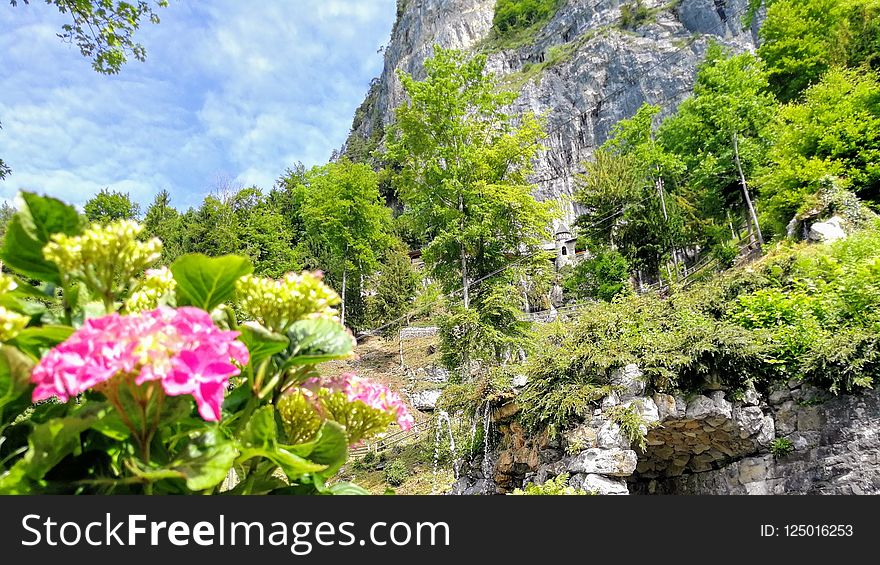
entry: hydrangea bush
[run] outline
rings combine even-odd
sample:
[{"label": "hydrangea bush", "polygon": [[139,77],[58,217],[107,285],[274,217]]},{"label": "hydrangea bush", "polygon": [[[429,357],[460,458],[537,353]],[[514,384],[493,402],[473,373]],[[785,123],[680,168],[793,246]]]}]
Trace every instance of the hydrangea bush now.
[{"label": "hydrangea bush", "polygon": [[336,316],[337,293],[322,283],[321,273],[289,274],[279,281],[253,276],[247,257],[186,255],[167,267],[156,266],[163,242],[142,239],[142,227],[131,220],[87,227],[75,209],[54,199],[23,192],[0,253],[7,274],[0,273],[0,494],[52,493],[353,494],[366,492],[354,485],[328,481],[346,461],[349,447],[387,430],[390,424],[408,430],[414,422],[399,396],[385,387],[349,373],[330,379],[319,374],[319,364],[352,356],[354,340]]}]

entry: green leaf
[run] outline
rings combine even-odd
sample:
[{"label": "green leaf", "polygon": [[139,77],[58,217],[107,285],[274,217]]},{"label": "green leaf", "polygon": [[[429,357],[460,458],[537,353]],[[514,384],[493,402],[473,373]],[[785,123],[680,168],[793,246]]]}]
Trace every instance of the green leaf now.
[{"label": "green leaf", "polygon": [[343,426],[331,420],[326,420],[322,425],[315,440],[310,442],[289,447],[290,450],[316,463],[327,465],[327,469],[322,472],[322,476],[333,476],[345,463],[348,456],[348,436]]},{"label": "green leaf", "polygon": [[13,339],[9,343],[13,345],[36,360],[40,359],[46,351],[54,347],[68,338],[74,333],[74,329],[68,326],[52,325],[47,326],[26,328]]},{"label": "green leaf", "polygon": [[331,320],[323,319],[310,319],[296,322],[292,325],[287,334],[290,341],[288,357],[284,365],[284,369],[297,365],[311,365],[349,357],[353,351],[354,343],[352,335],[339,323]]},{"label": "green leaf", "polygon": [[30,482],[27,476],[27,471],[26,462],[22,459],[17,462],[9,471],[0,475],[0,495],[24,495],[31,494]]},{"label": "green leaf", "polygon": [[254,396],[253,393],[246,383],[242,383],[235,387],[225,398],[222,407],[223,411],[232,414],[239,412],[248,401]]},{"label": "green leaf", "polygon": [[195,306],[210,312],[219,305],[231,299],[234,293],[236,280],[253,271],[253,266],[249,258],[235,255],[229,255],[213,258],[200,254],[188,254],[177,259],[170,267],[177,285],[177,306]]},{"label": "green leaf", "polygon": [[250,357],[249,366],[256,368],[266,359],[285,350],[288,346],[290,342],[288,338],[280,334],[273,332],[254,322],[248,322],[239,327],[241,334],[239,340],[244,343],[250,353]]},{"label": "green leaf", "polygon": [[75,209],[54,198],[40,196],[24,191],[21,195],[22,204],[7,226],[7,230],[0,257],[8,266],[28,277],[61,285],[61,276],[56,265],[46,260],[43,255],[43,249],[53,234],[60,233],[68,235],[77,235],[81,230],[81,221],[79,215]]},{"label": "green leaf", "polygon": [[117,441],[124,441],[131,435],[131,431],[123,422],[120,415],[113,409],[108,406],[107,410],[98,416],[98,417],[91,427],[103,435]]},{"label": "green leaf", "polygon": [[270,460],[281,468],[287,477],[294,480],[308,474],[320,472],[325,470],[327,466],[311,462],[281,447],[276,446],[272,449],[256,448],[244,448],[235,463],[240,464],[255,457],[263,457]]},{"label": "green leaf", "polygon": [[181,473],[185,477],[187,488],[193,491],[199,491],[214,487],[224,480],[239,454],[233,443],[222,437],[219,431],[212,429],[200,435],[188,442],[171,466],[171,470]]},{"label": "green leaf", "polygon": [[336,495],[370,495],[371,493],[358,485],[346,482],[337,483],[329,487],[327,491],[329,494]]},{"label": "green leaf", "polygon": [[26,467],[26,475],[33,480],[39,480],[66,457],[71,454],[79,452],[81,446],[80,439],[80,434],[91,427],[97,418],[93,415],[82,417],[73,417],[55,418],[35,426],[28,439],[29,448],[23,460]]},{"label": "green leaf", "polygon": [[[14,348],[5,345],[0,347],[0,415],[3,411],[3,408],[17,400],[30,389],[29,377],[33,362],[26,356]],[[0,425],[4,420],[0,418]]]},{"label": "green leaf", "polygon": [[241,439],[242,445],[247,447],[266,448],[270,448],[274,446],[277,438],[277,431],[275,419],[275,411],[273,406],[267,405],[255,411],[242,432]]}]

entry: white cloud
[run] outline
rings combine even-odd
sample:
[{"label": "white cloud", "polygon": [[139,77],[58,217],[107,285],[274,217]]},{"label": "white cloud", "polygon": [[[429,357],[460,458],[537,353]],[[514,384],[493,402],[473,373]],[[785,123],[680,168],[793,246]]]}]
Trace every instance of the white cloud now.
[{"label": "white cloud", "polygon": [[395,0],[320,0],[247,2],[227,0],[209,3],[175,3],[161,12],[162,24],[143,26],[137,35],[148,51],[147,63],[130,62],[117,77],[102,76],[92,72],[88,61],[54,35],[62,19],[50,6],[0,7],[0,52],[5,53],[0,62],[0,156],[15,170],[12,176],[0,183],[0,197],[9,198],[20,188],[37,189],[80,203],[105,186],[130,192],[144,205],[163,187],[171,191],[178,206],[196,205],[220,176],[268,188],[283,171],[299,159],[309,165],[323,163],[344,140],[354,111],[366,92],[370,79],[381,70],[382,60],[375,49],[386,41],[395,12]]}]

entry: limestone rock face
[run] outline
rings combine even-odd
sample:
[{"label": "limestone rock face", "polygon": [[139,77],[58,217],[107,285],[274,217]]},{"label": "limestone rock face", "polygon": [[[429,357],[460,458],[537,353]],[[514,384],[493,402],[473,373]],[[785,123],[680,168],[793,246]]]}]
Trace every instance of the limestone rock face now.
[{"label": "limestone rock face", "polygon": [[569,485],[575,488],[599,495],[628,495],[629,491],[625,481],[621,479],[616,479],[594,474],[576,474],[570,478]]},{"label": "limestone rock face", "polygon": [[621,391],[618,398],[622,401],[630,400],[643,394],[645,390],[645,383],[642,372],[637,365],[631,364],[613,371],[611,378],[611,384],[621,387]]},{"label": "limestone rock face", "polygon": [[600,474],[604,475],[624,477],[631,475],[637,466],[637,456],[633,450],[615,449],[588,449],[573,457],[568,461],[567,470],[573,473]]},{"label": "limestone rock face", "polygon": [[[612,126],[621,119],[630,117],[643,102],[660,105],[667,116],[691,91],[697,64],[701,61],[710,40],[716,40],[737,51],[754,50],[759,16],[751,29],[743,30],[740,22],[749,0],[729,0],[723,3],[710,0],[683,0],[677,7],[665,9],[635,29],[622,30],[619,24],[621,0],[568,0],[532,42],[517,49],[489,50],[487,68],[519,89],[521,96],[509,109],[512,114],[548,112],[546,150],[535,162],[536,196],[543,200],[571,196],[579,167],[608,136]],[[397,73],[398,69],[421,79],[424,75],[423,63],[432,53],[434,43],[449,48],[477,51],[483,48],[492,28],[496,0],[410,0],[405,2],[386,49],[384,70],[372,88],[353,128],[352,135],[368,139],[377,127],[386,127],[393,119],[395,109],[405,98]],[[528,65],[540,64],[546,59],[551,48],[566,45],[571,54],[527,81],[521,72]],[[666,0],[645,0],[646,8],[660,8],[668,4]],[[570,207],[564,222],[573,221],[577,211]]]},{"label": "limestone rock face", "polygon": [[410,394],[410,400],[413,407],[421,411],[434,411],[437,402],[443,391],[438,389],[436,390],[427,390],[416,392]]},{"label": "limestone rock face", "polygon": [[824,222],[818,222],[812,225],[809,232],[809,240],[822,243],[829,243],[843,239],[848,236],[842,227],[842,218],[836,216]]}]

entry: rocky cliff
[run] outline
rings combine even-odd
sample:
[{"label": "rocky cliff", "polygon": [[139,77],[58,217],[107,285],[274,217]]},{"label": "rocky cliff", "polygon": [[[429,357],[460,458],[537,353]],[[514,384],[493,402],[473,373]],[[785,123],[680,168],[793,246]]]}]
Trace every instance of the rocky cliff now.
[{"label": "rocky cliff", "polygon": [[[495,410],[495,425],[500,438],[495,448],[462,464],[454,494],[485,494],[506,493],[526,482],[540,483],[566,472],[572,486],[600,494],[685,494],[689,495],[760,494],[880,494],[880,394],[874,390],[861,395],[836,396],[798,381],[783,383],[762,395],[753,389],[734,399],[723,390],[709,390],[688,397],[660,394],[646,395],[639,368],[633,365],[616,372],[612,382],[623,390],[607,398],[588,419],[557,437],[528,435],[512,416],[518,411],[515,400]],[[633,446],[611,415],[616,407],[636,406],[647,429],[645,447]]]},{"label": "rocky cliff", "polygon": [[[402,102],[403,92],[396,73],[399,69],[418,77],[423,76],[423,61],[430,56],[434,45],[488,54],[488,69],[501,77],[504,85],[522,94],[509,111],[517,114],[528,110],[547,117],[547,149],[537,160],[535,169],[536,195],[539,199],[557,198],[572,195],[574,175],[593,150],[607,139],[611,127],[619,120],[630,117],[644,101],[662,106],[664,114],[673,111],[691,90],[696,70],[710,40],[719,41],[739,51],[755,47],[757,23],[745,31],[741,23],[749,0],[645,0],[638,23],[621,19],[621,7],[635,6],[635,0],[569,0],[563,3],[553,18],[522,46],[506,49],[491,39],[495,0],[399,0],[398,17],[386,50],[384,72],[375,82],[354,121],[351,139],[380,139],[385,127],[393,120],[394,108]],[[569,208],[567,222],[573,221],[575,211]]]}]

